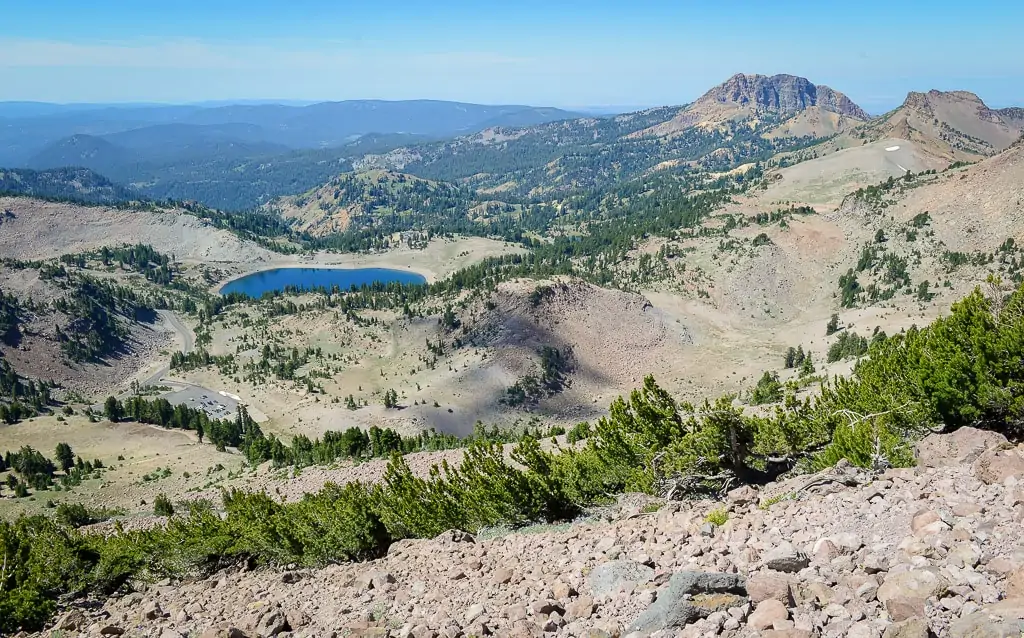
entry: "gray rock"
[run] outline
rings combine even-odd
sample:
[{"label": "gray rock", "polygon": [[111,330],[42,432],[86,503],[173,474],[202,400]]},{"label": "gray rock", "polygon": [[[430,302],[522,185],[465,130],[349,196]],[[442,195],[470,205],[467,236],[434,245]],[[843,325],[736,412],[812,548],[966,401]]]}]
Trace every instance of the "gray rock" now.
[{"label": "gray rock", "polygon": [[756,502],[758,499],[758,493],[757,489],[749,485],[744,485],[728,492],[727,497],[728,501],[738,506],[742,506]]},{"label": "gray rock", "polygon": [[655,571],[651,568],[631,560],[621,560],[604,563],[595,568],[587,577],[587,583],[594,597],[602,597],[620,591],[624,585],[630,584],[634,585],[648,582],[654,577]]},{"label": "gray rock", "polygon": [[871,553],[869,553],[864,558],[862,566],[866,574],[875,574],[881,572],[887,572],[890,566],[888,560],[886,557]]},{"label": "gray rock", "polygon": [[1007,575],[1005,586],[1006,598],[1024,598],[1024,567],[1018,567]]},{"label": "gray rock", "polygon": [[286,616],[279,610],[272,610],[262,615],[258,620],[254,629],[256,634],[261,637],[269,638],[290,630]]},{"label": "gray rock", "polygon": [[88,624],[88,620],[82,611],[76,609],[68,612],[58,620],[55,629],[67,631],[76,631],[85,628]]},{"label": "gray rock", "polygon": [[484,605],[478,603],[470,606],[466,614],[466,622],[471,623],[478,618],[483,615],[486,611]]},{"label": "gray rock", "polygon": [[387,572],[376,570],[369,570],[359,575],[356,579],[356,584],[362,589],[384,589],[386,585],[395,583],[396,581],[393,575]]},{"label": "gray rock", "polygon": [[896,595],[887,598],[884,602],[886,611],[892,619],[897,622],[925,616],[925,599],[920,597],[910,596]]},{"label": "gray rock", "polygon": [[514,575],[511,569],[503,568],[496,568],[492,573],[491,582],[494,584],[501,585],[508,584],[512,579]]},{"label": "gray rock", "polygon": [[929,629],[927,621],[921,618],[915,618],[891,625],[887,628],[883,634],[883,638],[928,638],[932,635]]},{"label": "gray rock", "polygon": [[531,608],[535,615],[540,615],[547,616],[553,613],[564,614],[564,608],[558,601],[550,600],[539,600],[532,603]]},{"label": "gray rock", "polygon": [[439,542],[466,543],[475,543],[475,538],[470,534],[464,531],[456,529],[449,529],[435,537],[433,540]]},{"label": "gray rock", "polygon": [[685,626],[699,619],[706,618],[715,612],[727,612],[729,608],[742,606],[747,603],[745,581],[742,576],[735,574],[683,571],[675,573],[671,578],[668,587],[660,593],[656,601],[650,605],[630,627],[627,631],[648,634],[658,630]]},{"label": "gray rock", "polygon": [[594,611],[595,604],[593,599],[589,596],[580,596],[580,597],[566,605],[566,617],[570,620],[581,619],[585,620],[590,618]]},{"label": "gray rock", "polygon": [[766,553],[764,559],[765,565],[770,569],[782,572],[797,572],[806,567],[810,564],[810,560],[806,554],[787,541],[784,542]]},{"label": "gray rock", "polygon": [[981,612],[968,615],[954,622],[950,627],[950,635],[959,638],[1020,638],[1024,633],[1024,623],[1018,620],[994,617],[987,613]]},{"label": "gray rock", "polygon": [[146,604],[143,608],[142,615],[145,620],[153,620],[162,617],[163,613],[161,607],[155,600]]}]

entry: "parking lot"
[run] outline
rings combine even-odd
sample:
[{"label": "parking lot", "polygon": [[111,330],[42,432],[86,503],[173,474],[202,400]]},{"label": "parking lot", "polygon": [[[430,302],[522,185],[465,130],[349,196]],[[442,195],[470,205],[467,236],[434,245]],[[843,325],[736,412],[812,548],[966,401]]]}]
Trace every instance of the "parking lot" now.
[{"label": "parking lot", "polygon": [[198,387],[188,387],[188,388],[167,394],[162,397],[175,405],[182,404],[192,408],[204,410],[211,419],[230,419],[236,417],[237,407],[239,402],[230,396]]}]

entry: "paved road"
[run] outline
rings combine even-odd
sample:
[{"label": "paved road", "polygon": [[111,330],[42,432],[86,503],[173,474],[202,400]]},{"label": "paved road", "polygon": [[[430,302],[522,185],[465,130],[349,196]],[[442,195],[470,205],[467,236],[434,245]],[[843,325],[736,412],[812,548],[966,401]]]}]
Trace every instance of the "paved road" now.
[{"label": "paved road", "polygon": [[[168,361],[146,378],[139,380],[140,387],[153,386],[170,386],[174,388],[174,392],[166,392],[160,395],[174,404],[185,404],[191,407],[200,407],[208,412],[211,417],[224,418],[228,414],[233,415],[239,401],[236,397],[199,385],[179,380],[163,381],[170,371],[170,365]],[[181,337],[182,351],[186,353],[193,351],[195,347],[195,336],[171,310],[158,310],[157,314]],[[132,395],[130,391],[118,395],[122,400]],[[94,409],[103,410],[103,405],[94,406]]]},{"label": "paved road", "polygon": [[[195,346],[195,339],[193,334],[180,320],[172,311],[166,310],[158,310],[157,312],[163,319],[170,326],[181,336],[181,340],[183,344],[182,351],[186,353],[191,352]],[[147,378],[139,382],[141,386],[154,385],[159,385],[162,378],[168,374],[170,370],[169,361]]]}]

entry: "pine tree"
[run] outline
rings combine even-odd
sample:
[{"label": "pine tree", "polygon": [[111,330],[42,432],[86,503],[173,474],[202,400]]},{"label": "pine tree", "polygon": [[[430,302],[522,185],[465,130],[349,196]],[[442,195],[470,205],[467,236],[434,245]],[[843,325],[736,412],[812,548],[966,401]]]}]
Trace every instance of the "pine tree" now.
[{"label": "pine tree", "polygon": [[812,354],[811,352],[808,352],[806,356],[803,360],[800,366],[800,377],[808,376],[815,373],[816,369],[813,363]]},{"label": "pine tree", "polygon": [[839,316],[837,313],[833,313],[826,327],[826,336],[830,336],[839,330]]},{"label": "pine tree", "polygon": [[65,442],[60,442],[56,447],[55,456],[63,472],[66,472],[74,466],[74,454],[71,447]]}]

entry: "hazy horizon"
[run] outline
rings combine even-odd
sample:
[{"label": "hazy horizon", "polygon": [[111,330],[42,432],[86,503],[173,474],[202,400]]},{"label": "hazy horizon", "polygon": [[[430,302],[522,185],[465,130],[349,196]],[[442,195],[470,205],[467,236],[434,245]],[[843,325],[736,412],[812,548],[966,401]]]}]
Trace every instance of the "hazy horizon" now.
[{"label": "hazy horizon", "polygon": [[407,0],[372,6],[349,6],[317,0],[282,5],[268,0],[205,2],[186,0],[167,6],[103,0],[88,4],[53,0],[46,3],[18,3],[8,9],[0,28],[0,100],[63,103],[163,103],[436,99],[481,104],[524,104],[565,108],[684,104],[737,72],[798,75],[841,91],[869,111],[879,113],[900,104],[908,91],[961,89],[975,92],[995,107],[1024,103],[1024,61],[1017,45],[1017,29],[1024,21],[1024,5],[999,0],[984,9],[951,1],[890,3],[869,0],[847,8],[793,0],[769,4],[728,0],[688,3],[646,0],[625,5],[606,1],[545,3],[529,0],[503,7],[453,0],[427,5]]}]

